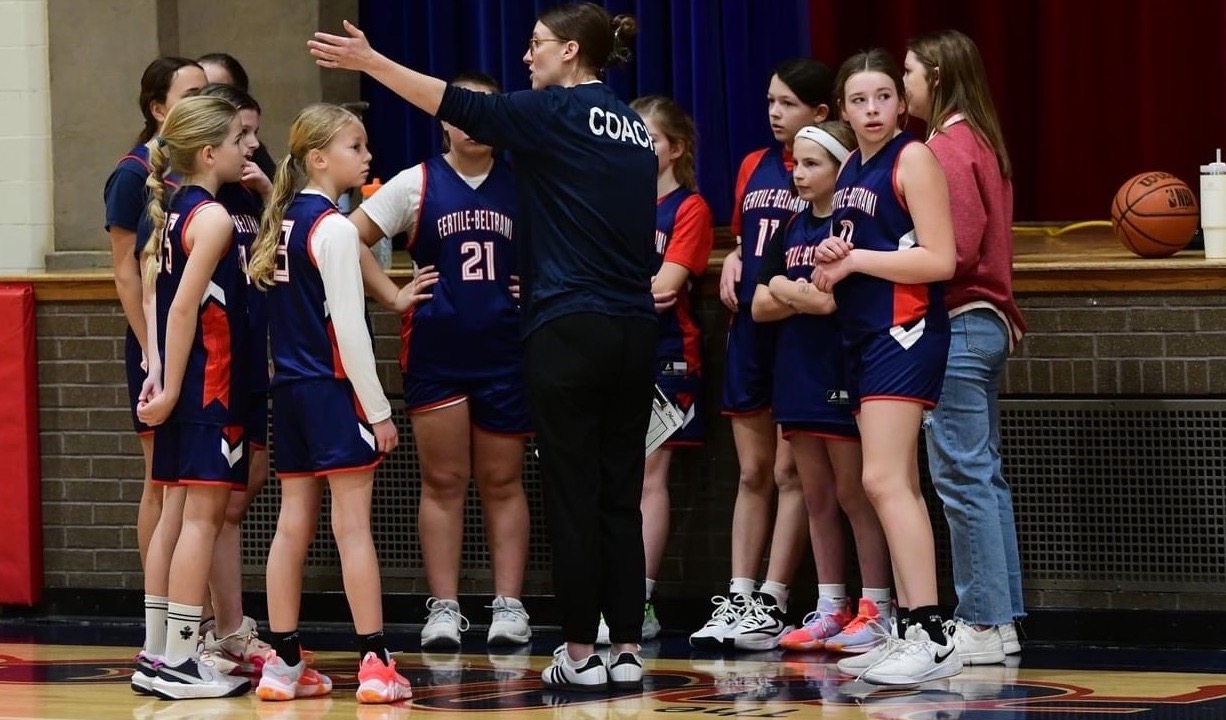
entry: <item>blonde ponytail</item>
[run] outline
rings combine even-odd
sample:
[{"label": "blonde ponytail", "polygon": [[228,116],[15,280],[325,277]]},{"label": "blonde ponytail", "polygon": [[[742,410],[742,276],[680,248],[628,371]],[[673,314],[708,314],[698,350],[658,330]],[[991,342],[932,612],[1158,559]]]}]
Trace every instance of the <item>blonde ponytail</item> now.
[{"label": "blonde ponytail", "polygon": [[254,284],[262,290],[273,286],[273,277],[276,266],[277,247],[280,241],[282,224],[287,210],[296,195],[306,184],[306,176],[301,170],[301,162],[297,160],[293,154],[288,154],[279,162],[275,175],[271,198],[262,216],[259,231],[252,247],[252,254],[248,264],[248,274]]},{"label": "blonde ponytail", "polygon": [[147,284],[153,285],[160,268],[161,236],[166,223],[165,200],[165,177],[168,155],[160,137],[148,142],[148,158],[150,170],[146,185],[150,199],[147,208],[147,212],[152,222],[152,230],[144,245],[141,256],[144,279]]},{"label": "blonde ponytail", "polygon": [[259,289],[266,289],[274,285],[278,246],[281,240],[282,226],[287,211],[294,198],[307,185],[306,160],[311,150],[323,150],[340,130],[352,123],[361,124],[360,118],[340,106],[324,103],[317,103],[304,108],[295,119],[290,128],[289,153],[279,164],[275,175],[272,196],[261,219],[259,232],[254,242],[248,266],[248,276]]}]

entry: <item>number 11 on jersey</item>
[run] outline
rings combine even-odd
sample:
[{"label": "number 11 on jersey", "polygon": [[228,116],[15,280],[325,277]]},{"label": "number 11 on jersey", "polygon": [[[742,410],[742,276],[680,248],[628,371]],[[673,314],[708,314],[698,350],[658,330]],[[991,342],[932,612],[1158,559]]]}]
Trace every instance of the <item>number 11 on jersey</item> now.
[{"label": "number 11 on jersey", "polygon": [[772,219],[762,218],[759,223],[759,231],[754,254],[755,257],[761,257],[763,253],[765,244],[774,234],[777,230],[780,224],[779,219]]}]

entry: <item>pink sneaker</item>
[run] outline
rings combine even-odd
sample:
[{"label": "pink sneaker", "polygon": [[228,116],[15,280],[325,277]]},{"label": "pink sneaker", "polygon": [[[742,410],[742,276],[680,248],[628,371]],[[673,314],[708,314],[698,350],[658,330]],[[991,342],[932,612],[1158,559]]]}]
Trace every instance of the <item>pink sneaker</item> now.
[{"label": "pink sneaker", "polygon": [[821,650],[825,645],[827,639],[839,634],[846,625],[853,619],[845,606],[837,609],[830,598],[819,598],[817,609],[806,616],[802,627],[787,634],[780,640],[780,648],[791,651],[810,651]]},{"label": "pink sneaker", "polygon": [[356,696],[359,703],[368,704],[378,704],[391,703],[412,698],[412,689],[408,680],[396,672],[395,662],[391,659],[386,666],[373,652],[368,652],[359,666],[358,680],[360,684]]}]

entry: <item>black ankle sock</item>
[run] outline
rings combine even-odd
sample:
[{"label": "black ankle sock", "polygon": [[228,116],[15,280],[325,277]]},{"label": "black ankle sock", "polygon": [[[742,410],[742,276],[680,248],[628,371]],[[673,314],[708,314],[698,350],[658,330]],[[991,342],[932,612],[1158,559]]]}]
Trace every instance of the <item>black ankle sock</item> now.
[{"label": "black ankle sock", "polygon": [[895,608],[895,617],[897,628],[897,636],[901,639],[905,639],[908,625],[912,622],[909,609],[900,606]]},{"label": "black ankle sock", "polygon": [[299,631],[295,630],[288,632],[269,632],[266,637],[268,642],[278,657],[288,665],[293,666],[301,663],[301,649]]},{"label": "black ankle sock", "polygon": [[921,626],[926,632],[930,640],[939,645],[944,645],[948,642],[944,628],[944,620],[938,606],[925,606],[911,610],[911,623]]},{"label": "black ankle sock", "polygon": [[373,653],[386,665],[390,665],[390,655],[387,650],[383,631],[368,635],[358,635],[358,641],[361,659],[364,659],[368,653]]}]

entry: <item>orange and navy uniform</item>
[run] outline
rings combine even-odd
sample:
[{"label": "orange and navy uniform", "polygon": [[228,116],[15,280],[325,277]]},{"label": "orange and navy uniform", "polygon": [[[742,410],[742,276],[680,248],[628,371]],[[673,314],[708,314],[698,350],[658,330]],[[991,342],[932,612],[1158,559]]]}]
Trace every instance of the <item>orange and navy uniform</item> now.
[{"label": "orange and navy uniform", "polygon": [[723,413],[729,415],[745,415],[759,412],[770,407],[777,329],[774,323],[759,324],[754,321],[750,312],[757,274],[767,240],[796,213],[808,210],[809,204],[792,193],[792,156],[782,145],[750,153],[743,161],[738,173],[731,228],[733,235],[740,239],[742,268],[741,279],[736,291],[740,311],[733,314],[730,323],[723,389]]},{"label": "orange and navy uniform", "polygon": [[[931,408],[940,396],[949,344],[949,322],[944,303],[943,287],[940,283],[902,284],[856,272],[835,285],[834,294],[838,308],[837,317],[847,350],[849,387],[853,409],[867,399],[909,399]],[[833,199],[832,231],[862,250],[894,252],[917,246],[915,227],[897,182],[898,161],[905,146],[917,140],[907,133],[900,133],[865,162],[859,150],[852,153],[839,174]]]},{"label": "orange and navy uniform", "polygon": [[[240,263],[238,247],[232,235],[200,299],[193,299],[197,312],[195,333],[192,339],[178,400],[167,422],[155,428],[154,479],[160,482],[225,484],[241,486],[246,482],[244,423],[249,392],[246,386],[246,278]],[[166,222],[159,239],[159,269],[156,280],[156,340],[161,358],[166,359],[166,334],[170,309],[178,292],[192,248],[188,241],[191,222],[207,207],[219,205],[211,193],[198,186],[183,186],[174,192],[166,208]]]},{"label": "orange and navy uniform", "polygon": [[[245,302],[247,310],[247,355],[244,368],[249,372],[246,384],[250,393],[248,404],[249,414],[244,424],[248,442],[252,447],[262,448],[267,446],[269,376],[268,367],[268,326],[265,294],[256,289],[247,277]],[[263,202],[257,194],[239,183],[228,183],[219,188],[217,198],[233,219],[236,244],[238,248],[241,268],[246,272],[263,210]]]},{"label": "orange and navy uniform", "polygon": [[714,239],[712,213],[700,194],[686,188],[678,188],[657,200],[657,223],[655,235],[655,273],[667,261],[688,269],[690,277],[678,293],[675,305],[659,315],[658,365],[656,382],[670,401],[676,405],[686,419],[686,424],[672,435],[664,445],[671,446],[699,444],[703,438],[702,414],[699,402],[702,393],[701,342],[701,329],[694,311],[695,300],[694,279],[702,277],[709,261]]}]

